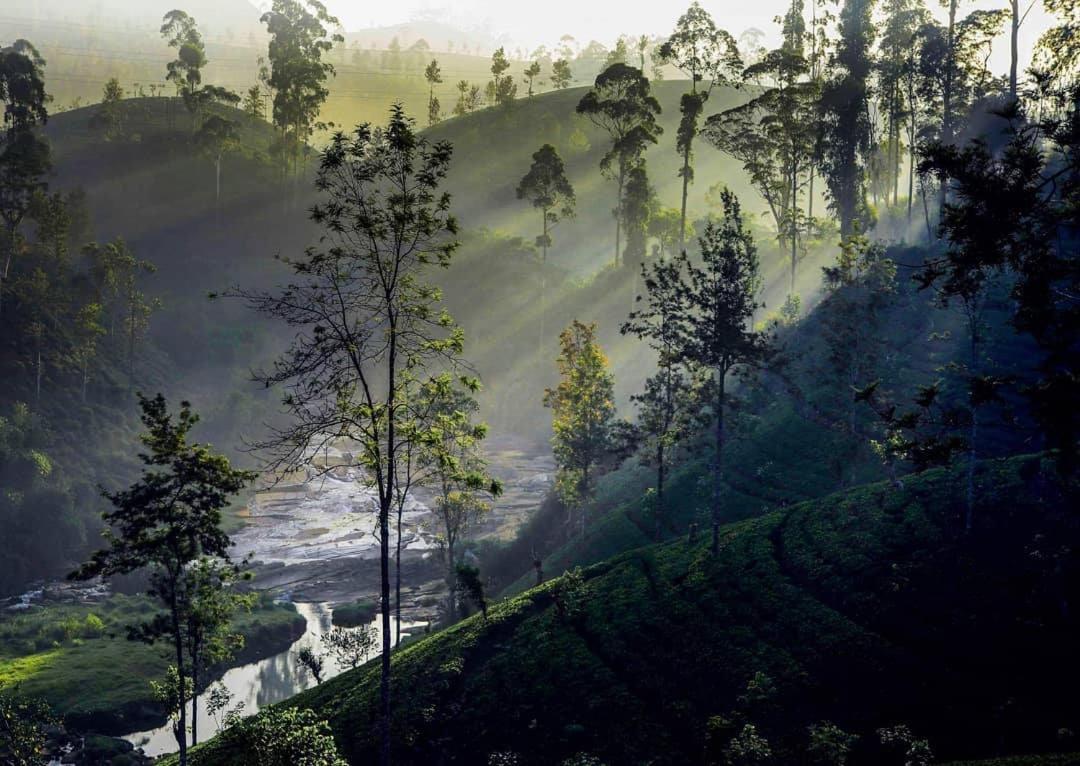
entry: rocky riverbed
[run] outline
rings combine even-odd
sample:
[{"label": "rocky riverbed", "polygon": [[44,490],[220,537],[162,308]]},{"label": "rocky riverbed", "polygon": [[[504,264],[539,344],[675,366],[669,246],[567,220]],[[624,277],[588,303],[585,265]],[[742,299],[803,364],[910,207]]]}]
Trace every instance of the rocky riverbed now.
[{"label": "rocky riverbed", "polygon": [[[250,557],[255,574],[254,586],[293,600],[344,603],[362,599],[374,600],[379,592],[379,552],[376,531],[376,493],[364,484],[362,472],[354,466],[347,444],[313,457],[311,469],[260,489],[250,502],[245,527],[234,536],[236,557]],[[504,483],[504,493],[492,503],[492,509],[469,537],[509,539],[539,505],[553,480],[554,464],[546,445],[536,445],[510,436],[490,439],[487,445],[490,472]],[[411,496],[402,519],[402,544],[403,620],[429,621],[435,618],[446,589],[438,543],[438,520],[431,511],[431,495],[421,488]]]}]

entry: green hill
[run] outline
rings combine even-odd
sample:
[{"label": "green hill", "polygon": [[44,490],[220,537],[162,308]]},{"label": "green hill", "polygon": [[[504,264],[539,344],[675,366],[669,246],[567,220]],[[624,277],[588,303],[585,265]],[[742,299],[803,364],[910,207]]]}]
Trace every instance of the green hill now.
[{"label": "green hill", "polygon": [[[809,725],[826,719],[861,737],[851,763],[891,764],[875,745],[877,727],[905,723],[946,760],[1060,748],[1059,729],[1074,729],[1080,710],[1074,691],[1079,674],[1073,658],[1077,624],[1068,607],[1078,583],[1040,548],[1046,535],[1065,535],[1077,486],[1061,487],[1051,467],[1034,457],[984,464],[978,498],[978,531],[967,538],[958,532],[955,512],[962,484],[956,475],[939,469],[908,480],[902,488],[879,483],[725,528],[721,554],[713,559],[700,539],[638,549],[584,570],[580,580],[567,576],[492,606],[487,620],[478,615],[400,651],[394,657],[394,738],[397,764],[486,763],[489,754],[513,754],[520,764],[553,764],[583,752],[607,764],[702,764],[748,721],[770,742],[777,763],[800,763]],[[369,665],[298,696],[285,704],[312,708],[330,721],[340,746],[352,764],[374,761],[378,668]],[[240,762],[241,728],[201,748],[191,762],[203,766]]]}]

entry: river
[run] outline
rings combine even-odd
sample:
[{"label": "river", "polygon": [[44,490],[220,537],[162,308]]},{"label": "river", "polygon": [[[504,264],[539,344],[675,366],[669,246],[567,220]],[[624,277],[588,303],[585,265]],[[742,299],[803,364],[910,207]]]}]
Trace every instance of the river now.
[{"label": "river", "polygon": [[[298,655],[302,647],[309,646],[317,650],[321,649],[320,637],[331,629],[331,609],[327,603],[296,603],[296,609],[307,621],[305,633],[285,651],[264,660],[234,668],[225,673],[221,681],[232,695],[232,705],[242,702],[244,716],[253,714],[263,707],[282,701],[314,685],[314,679],[299,666]],[[156,729],[129,734],[123,737],[152,757],[177,751],[177,745],[170,723]],[[200,699],[199,728],[202,738],[211,738],[218,730],[218,723],[208,714]],[[333,677],[344,671],[328,656],[325,662],[324,679]],[[412,629],[424,629],[425,623],[405,623],[401,626],[403,638]],[[381,646],[381,629],[377,618],[372,624],[380,637],[377,646]],[[378,653],[377,647],[371,656]]]}]

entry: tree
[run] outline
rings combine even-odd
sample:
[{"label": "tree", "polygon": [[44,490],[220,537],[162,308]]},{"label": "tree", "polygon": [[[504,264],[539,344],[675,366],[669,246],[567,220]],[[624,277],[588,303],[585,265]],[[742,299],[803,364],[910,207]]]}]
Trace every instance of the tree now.
[{"label": "tree", "polygon": [[637,269],[644,264],[646,252],[647,229],[655,196],[654,190],[649,182],[645,162],[642,158],[628,171],[623,198],[620,205],[620,211],[626,232],[626,245],[623,254],[623,262],[627,267]]},{"label": "tree", "polygon": [[262,122],[265,118],[265,109],[261,87],[257,84],[250,87],[245,93],[243,98],[242,109],[251,119]]},{"label": "tree", "polygon": [[36,766],[42,762],[42,753],[46,744],[46,729],[55,725],[55,720],[48,707],[41,701],[23,697],[18,694],[18,687],[7,687],[4,682],[0,682],[0,762],[12,766]]},{"label": "tree", "polygon": [[620,214],[627,175],[650,143],[656,143],[662,129],[655,119],[661,112],[660,104],[651,93],[648,79],[637,69],[624,64],[613,64],[598,75],[592,88],[577,105],[577,112],[585,116],[595,125],[606,132],[611,140],[611,147],[601,159],[600,168],[605,176],[617,182],[617,204],[613,211],[616,222],[615,251],[614,263],[618,265],[621,246],[622,218]]},{"label": "tree", "polygon": [[[891,181],[894,205],[898,204],[901,160],[902,137],[906,127],[910,155],[913,159],[915,149],[912,129],[915,125],[917,104],[913,103],[916,92],[913,86],[918,64],[918,32],[928,15],[922,0],[885,0],[883,8],[884,15],[876,64],[877,74],[878,108],[884,120],[887,137],[885,144],[888,155],[886,179]],[[912,193],[909,187],[909,222]],[[909,171],[914,175],[913,166],[909,162]]]},{"label": "tree", "polygon": [[769,354],[769,342],[766,334],[751,329],[753,314],[760,305],[756,298],[760,285],[758,258],[752,238],[744,228],[740,206],[734,194],[725,189],[722,196],[723,218],[719,223],[710,222],[700,239],[701,265],[695,265],[683,252],[676,258],[683,273],[680,300],[682,311],[668,320],[676,324],[673,331],[678,339],[678,357],[712,370],[714,374],[712,417],[714,425],[714,456],[711,513],[713,554],[719,551],[719,532],[722,516],[723,451],[725,444],[725,411],[728,404],[727,376],[737,369],[760,364]]},{"label": "tree", "polygon": [[[355,669],[365,662],[378,645],[378,636],[373,627],[365,625],[353,628],[334,627],[328,632],[322,635],[320,640],[330,656],[334,659],[339,668]],[[305,662],[305,666],[314,674],[318,682],[320,675],[316,675],[311,664]],[[321,660],[318,666],[321,673]]]},{"label": "tree", "polygon": [[239,136],[235,122],[213,114],[203,124],[195,136],[195,142],[200,152],[213,163],[215,171],[215,207],[220,209],[222,159],[225,154],[235,151],[239,145]]},{"label": "tree", "polygon": [[331,51],[335,43],[343,41],[342,35],[329,33],[327,28],[338,28],[339,22],[319,0],[274,0],[270,10],[262,15],[261,20],[271,37],[268,52],[270,67],[265,81],[273,94],[272,118],[281,133],[282,145],[291,149],[293,172],[295,176],[302,147],[316,128],[319,112],[329,93],[325,82],[335,71],[333,65],[323,61],[323,56]]},{"label": "tree", "polygon": [[226,729],[224,736],[225,747],[234,754],[232,762],[237,766],[347,766],[346,761],[339,755],[330,725],[309,709],[287,709],[269,706],[250,719]]},{"label": "tree", "polygon": [[442,527],[439,541],[445,557],[449,615],[453,620],[457,604],[457,574],[459,545],[474,525],[491,508],[486,499],[496,497],[502,492],[502,485],[487,474],[487,465],[480,447],[488,432],[486,424],[473,422],[479,406],[474,397],[478,389],[478,383],[470,378],[456,383],[448,375],[439,375],[425,384],[419,398],[418,419],[428,431],[428,436],[422,443],[418,458],[424,472],[424,480],[435,492],[435,514]]},{"label": "tree", "polygon": [[530,99],[534,94],[534,82],[541,72],[540,62],[534,60],[524,71],[524,80],[527,84],[528,87],[527,94]]},{"label": "tree", "polygon": [[569,86],[573,78],[569,62],[564,58],[560,58],[553,63],[551,79],[553,87],[557,90],[565,89]]},{"label": "tree", "polygon": [[168,62],[166,80],[174,84],[186,107],[194,119],[200,107],[197,96],[202,84],[202,69],[207,63],[204,41],[194,19],[182,10],[172,10],[164,15],[160,33],[167,41],[169,46],[176,49],[177,57],[172,61]]},{"label": "tree", "polygon": [[[811,181],[816,135],[806,127],[816,121],[817,84],[809,78],[810,64],[805,55],[805,25],[802,15],[802,0],[794,0],[783,19],[782,47],[766,53],[757,63],[747,67],[743,75],[744,85],[762,89],[760,95],[739,106],[731,108],[709,118],[704,131],[708,140],[718,148],[741,162],[753,185],[767,203],[776,228],[778,242],[781,248],[790,247],[790,292],[795,293],[800,233],[809,226],[808,215],[802,212],[798,197]],[[809,210],[811,195],[807,194],[807,206]]]},{"label": "tree", "polygon": [[[141,275],[154,273],[157,269],[152,263],[138,259],[131,251],[123,240],[119,238],[106,246],[103,258],[107,260],[112,288],[119,301],[119,307],[122,313],[122,324],[127,341],[128,372],[129,386],[134,386],[136,349],[137,344],[149,327],[150,316],[161,307],[160,301],[148,297],[141,289]],[[92,249],[92,257],[96,257]]]},{"label": "tree", "polygon": [[[239,567],[224,560],[210,556],[203,556],[191,564],[185,572],[183,589],[187,604],[183,628],[183,635],[190,666],[190,681],[193,689],[200,690],[200,677],[214,665],[230,658],[244,646],[244,635],[229,630],[230,621],[239,610],[250,611],[256,598],[255,594],[239,592],[234,585],[245,577]],[[190,696],[191,710],[191,745],[198,745],[198,693]]]},{"label": "tree", "polygon": [[439,121],[440,117],[440,104],[434,92],[435,85],[443,83],[441,70],[436,59],[432,59],[426,68],[424,73],[425,79],[429,85],[428,118],[428,125],[433,125]]},{"label": "tree", "polygon": [[492,79],[488,82],[486,91],[488,100],[491,104],[508,106],[513,103],[517,90],[517,86],[512,75],[505,74],[510,67],[510,63],[506,56],[504,47],[500,47],[493,54],[491,67]]},{"label": "tree", "polygon": [[[688,188],[693,179],[692,149],[705,103],[716,86],[728,86],[735,83],[743,68],[736,41],[728,32],[717,28],[710,14],[695,0],[677,22],[675,31],[660,49],[660,56],[684,72],[691,81],[691,92],[683,95],[680,101],[681,120],[677,134],[677,149],[682,157],[682,166],[678,172],[682,180],[681,216],[680,233],[686,230]],[[685,240],[680,237],[679,250],[685,249]]]},{"label": "tree", "polygon": [[105,136],[106,140],[114,140],[123,136],[123,124],[124,118],[121,105],[124,97],[123,91],[118,78],[112,77],[104,85],[101,103],[91,122],[100,127]]},{"label": "tree", "polygon": [[691,425],[696,407],[695,401],[701,381],[696,371],[687,371],[679,357],[681,327],[676,318],[685,311],[681,260],[660,260],[641,267],[645,295],[637,300],[645,304],[632,311],[620,329],[620,333],[633,335],[647,342],[657,355],[658,372],[646,380],[644,390],[633,398],[639,409],[638,426],[651,450],[656,469],[655,536],[659,540],[666,517],[665,481],[672,451]]},{"label": "tree", "polygon": [[176,665],[177,737],[181,765],[187,764],[186,703],[192,676],[187,656],[186,632],[192,612],[189,570],[202,556],[227,560],[231,541],[221,527],[221,511],[235,494],[243,490],[256,476],[251,472],[234,469],[225,457],[214,453],[208,446],[188,443],[189,434],[199,418],[185,401],[177,417],[170,413],[165,399],[160,393],[152,399],[140,396],[141,418],[146,430],[141,439],[147,451],[139,456],[145,467],[141,478],[127,489],[104,494],[113,508],[102,516],[109,526],[105,533],[107,547],[98,551],[70,577],[81,579],[122,575],[149,569],[148,594],[158,599],[167,611],[139,629],[142,637],[168,636],[174,647]]},{"label": "tree", "polygon": [[307,250],[302,258],[288,261],[294,279],[278,292],[231,290],[256,310],[282,320],[297,333],[290,347],[259,380],[286,388],[282,403],[292,422],[276,431],[262,444],[274,468],[283,470],[307,465],[309,454],[336,439],[349,439],[357,443],[357,458],[368,474],[378,503],[382,623],[381,702],[381,762],[390,762],[390,671],[391,631],[390,563],[391,513],[397,500],[396,487],[402,456],[410,441],[424,435],[399,429],[408,418],[405,387],[430,364],[452,370],[463,349],[463,334],[446,313],[437,309],[438,291],[423,281],[431,267],[448,267],[457,247],[457,224],[450,212],[450,196],[441,190],[453,150],[445,141],[433,145],[417,134],[414,121],[396,104],[384,129],[361,124],[351,135],[336,133],[322,155],[316,185],[323,198],[312,208],[311,219],[324,230],[320,245]]},{"label": "tree", "polygon": [[81,378],[80,398],[82,402],[86,403],[90,366],[97,354],[99,339],[107,333],[101,322],[103,311],[102,305],[97,302],[90,302],[81,307],[76,314],[73,329],[73,359],[80,372]]},{"label": "tree", "polygon": [[583,535],[586,522],[581,507],[590,492],[595,470],[609,450],[615,413],[613,377],[610,372],[607,358],[596,340],[596,326],[575,320],[560,335],[561,354],[557,359],[560,381],[555,389],[545,389],[544,406],[553,410],[553,448],[558,470],[556,488],[568,511],[567,522],[569,532],[576,520]]},{"label": "tree", "polygon": [[807,752],[815,766],[846,766],[852,748],[858,739],[856,735],[849,734],[828,720],[812,725],[808,728],[809,740]]},{"label": "tree", "polygon": [[516,192],[518,200],[527,200],[542,213],[542,232],[536,239],[536,244],[541,250],[541,317],[539,333],[539,348],[543,349],[545,342],[547,268],[548,249],[552,244],[550,232],[560,221],[575,215],[576,196],[573,188],[566,176],[564,164],[553,145],[545,144],[532,156],[533,161],[529,170],[519,183]]},{"label": "tree", "polygon": [[51,166],[49,147],[36,129],[47,121],[44,62],[32,44],[20,39],[11,46],[0,49],[0,101],[3,105],[3,128],[0,134],[0,214],[5,226],[5,254],[3,268],[0,272],[0,312],[4,292],[18,245],[18,229],[31,207],[35,195],[46,187],[45,177]]},{"label": "tree", "polygon": [[839,220],[841,238],[852,236],[858,226],[861,230],[869,230],[870,214],[866,204],[865,170],[864,159],[872,148],[870,113],[870,80],[873,63],[871,49],[875,34],[872,16],[873,0],[845,0],[839,15],[839,38],[834,58],[834,74],[825,86],[822,95],[822,166],[829,193],[830,203]]},{"label": "tree", "polygon": [[305,646],[298,652],[298,662],[302,668],[312,675],[317,685],[321,684],[323,679],[324,661],[321,655],[317,654],[311,647]]}]

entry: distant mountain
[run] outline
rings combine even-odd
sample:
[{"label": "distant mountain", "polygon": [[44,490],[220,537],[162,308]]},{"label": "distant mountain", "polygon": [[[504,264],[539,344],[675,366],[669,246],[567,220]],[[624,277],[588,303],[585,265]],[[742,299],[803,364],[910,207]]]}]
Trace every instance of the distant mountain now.
[{"label": "distant mountain", "polygon": [[509,38],[492,34],[483,30],[467,30],[451,24],[434,20],[417,20],[394,25],[349,31],[345,36],[347,47],[387,49],[395,38],[402,49],[406,49],[423,40],[431,50],[443,52],[450,50],[461,53],[477,53],[487,55],[501,45],[509,45]]},{"label": "distant mountain", "polygon": [[261,13],[256,5],[246,0],[139,0],[135,3],[125,0],[5,0],[0,12],[0,23],[6,27],[9,23],[17,21],[47,24],[85,25],[110,29],[156,29],[165,13],[179,6],[198,20],[208,39],[246,34],[260,28],[259,19]]}]

